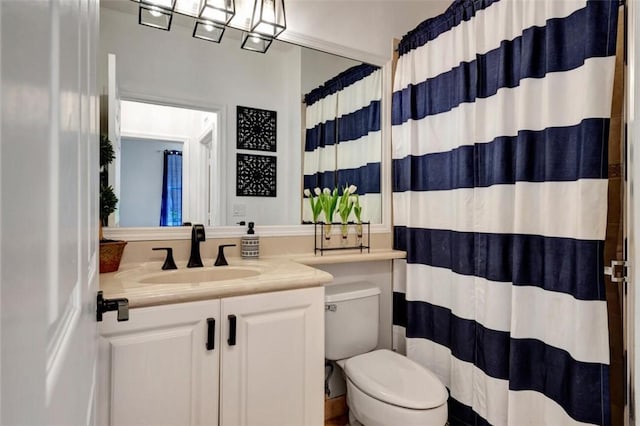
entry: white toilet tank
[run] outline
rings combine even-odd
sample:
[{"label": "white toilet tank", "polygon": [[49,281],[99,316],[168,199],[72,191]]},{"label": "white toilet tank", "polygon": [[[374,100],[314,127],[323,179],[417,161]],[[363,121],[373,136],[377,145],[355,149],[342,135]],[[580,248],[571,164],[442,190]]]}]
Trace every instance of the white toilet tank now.
[{"label": "white toilet tank", "polygon": [[325,287],[325,358],[332,360],[340,360],[371,351],[377,346],[378,338],[379,308],[379,297],[380,291],[378,287],[371,283],[365,282],[357,282],[348,284],[338,284]]}]

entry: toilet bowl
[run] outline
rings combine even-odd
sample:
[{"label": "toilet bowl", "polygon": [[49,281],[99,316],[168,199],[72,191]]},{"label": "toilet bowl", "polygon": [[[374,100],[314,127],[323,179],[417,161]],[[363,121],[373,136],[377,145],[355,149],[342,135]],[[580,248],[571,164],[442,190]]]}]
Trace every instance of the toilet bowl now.
[{"label": "toilet bowl", "polygon": [[343,365],[347,381],[347,401],[352,417],[350,424],[354,426],[354,419],[367,426],[387,426],[392,425],[415,426],[443,426],[447,420],[447,390],[433,373],[408,358],[388,350],[377,350],[364,354],[337,363]]},{"label": "toilet bowl", "polygon": [[406,357],[386,349],[373,350],[377,346],[378,324],[378,302],[380,291],[376,286],[369,283],[355,283],[327,287],[325,291],[325,344],[326,358],[335,361],[343,369],[347,384],[347,402],[351,426],[362,424],[366,426],[410,426],[415,425],[444,426],[447,421],[447,402],[448,394],[446,388],[432,372]]}]

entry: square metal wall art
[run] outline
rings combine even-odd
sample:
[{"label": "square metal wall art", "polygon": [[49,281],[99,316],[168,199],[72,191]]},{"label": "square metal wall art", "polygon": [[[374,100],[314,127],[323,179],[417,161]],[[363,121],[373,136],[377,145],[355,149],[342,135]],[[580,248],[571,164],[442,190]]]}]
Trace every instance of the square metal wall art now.
[{"label": "square metal wall art", "polygon": [[236,182],[236,196],[272,197],[276,197],[277,171],[277,157],[273,156],[246,154],[237,153],[237,159]]},{"label": "square metal wall art", "polygon": [[237,149],[254,150],[276,152],[276,136],[277,112],[273,111],[241,106],[237,106]]}]

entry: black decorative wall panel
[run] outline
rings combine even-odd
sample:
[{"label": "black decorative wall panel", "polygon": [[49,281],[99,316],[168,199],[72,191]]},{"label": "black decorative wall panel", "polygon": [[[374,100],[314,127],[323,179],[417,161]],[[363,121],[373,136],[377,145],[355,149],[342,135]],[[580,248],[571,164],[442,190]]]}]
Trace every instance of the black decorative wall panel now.
[{"label": "black decorative wall panel", "polygon": [[277,169],[277,157],[273,156],[269,156],[237,153],[237,163],[236,196],[276,197]]},{"label": "black decorative wall panel", "polygon": [[237,149],[254,150],[276,152],[276,140],[277,112],[273,111],[260,109],[241,106],[237,106]]}]

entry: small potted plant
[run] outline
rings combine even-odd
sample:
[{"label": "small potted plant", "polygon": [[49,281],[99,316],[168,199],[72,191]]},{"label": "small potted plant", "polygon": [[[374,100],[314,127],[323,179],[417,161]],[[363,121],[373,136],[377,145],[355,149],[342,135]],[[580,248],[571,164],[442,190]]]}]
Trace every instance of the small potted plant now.
[{"label": "small potted plant", "polygon": [[111,143],[105,135],[101,135],[100,140],[100,225],[99,229],[100,247],[100,273],[113,272],[118,270],[124,249],[127,243],[126,241],[120,241],[104,239],[103,234],[102,227],[108,225],[108,216],[115,211],[118,200],[112,188],[108,183],[106,178],[108,165],[112,162],[115,157],[113,148]]}]

